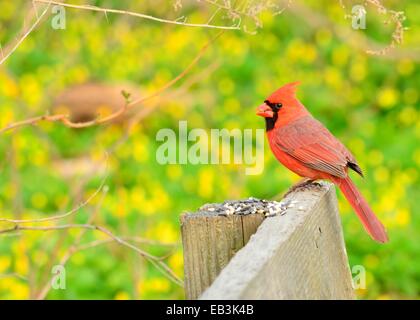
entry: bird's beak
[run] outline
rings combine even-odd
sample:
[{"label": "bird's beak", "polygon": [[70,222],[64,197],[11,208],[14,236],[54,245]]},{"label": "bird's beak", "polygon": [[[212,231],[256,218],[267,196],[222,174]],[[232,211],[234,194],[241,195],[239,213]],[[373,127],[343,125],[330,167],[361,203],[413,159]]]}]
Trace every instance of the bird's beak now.
[{"label": "bird's beak", "polygon": [[264,103],[265,104],[260,105],[257,109],[256,115],[261,116],[267,118],[273,118],[274,114],[271,108]]}]

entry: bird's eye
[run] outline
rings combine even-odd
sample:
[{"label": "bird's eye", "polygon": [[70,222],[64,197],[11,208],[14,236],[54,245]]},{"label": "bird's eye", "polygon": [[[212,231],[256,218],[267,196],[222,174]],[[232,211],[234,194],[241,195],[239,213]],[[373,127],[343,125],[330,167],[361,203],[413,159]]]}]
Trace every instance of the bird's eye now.
[{"label": "bird's eye", "polygon": [[272,108],[276,111],[278,111],[282,106],[282,104],[280,103],[274,103],[276,104],[272,104]]},{"label": "bird's eye", "polygon": [[272,110],[277,112],[282,107],[282,103],[274,103],[270,102],[267,100],[265,100],[264,103],[266,103]]}]

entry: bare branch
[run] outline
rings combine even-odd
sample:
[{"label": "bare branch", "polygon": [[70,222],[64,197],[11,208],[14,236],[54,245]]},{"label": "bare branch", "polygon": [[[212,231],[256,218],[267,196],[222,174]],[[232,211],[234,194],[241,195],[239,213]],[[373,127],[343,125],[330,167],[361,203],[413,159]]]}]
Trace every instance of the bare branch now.
[{"label": "bare branch", "polygon": [[164,263],[157,257],[152,255],[128,242],[120,237],[117,236],[107,229],[101,226],[92,224],[67,224],[51,226],[22,226],[17,223],[14,227],[0,230],[0,234],[4,234],[12,232],[23,231],[50,231],[54,230],[75,229],[86,229],[99,231],[115,241],[116,242],[121,245],[131,249],[141,256],[145,258],[149,261],[159,270],[163,273],[169,276],[173,281],[175,283],[183,287],[183,281]]},{"label": "bare branch", "polygon": [[156,91],[142,98],[140,98],[128,103],[126,102],[123,107],[106,117],[85,122],[72,122],[67,114],[47,115],[39,116],[21,121],[10,124],[0,130],[0,134],[13,129],[27,125],[34,125],[42,121],[57,122],[61,122],[66,126],[72,128],[85,128],[100,124],[108,123],[122,115],[128,110],[139,104],[156,97],[186,76],[202,57],[210,45],[222,35],[224,31],[220,31],[215,37],[211,39],[202,47],[197,55],[185,69],[177,76]]}]

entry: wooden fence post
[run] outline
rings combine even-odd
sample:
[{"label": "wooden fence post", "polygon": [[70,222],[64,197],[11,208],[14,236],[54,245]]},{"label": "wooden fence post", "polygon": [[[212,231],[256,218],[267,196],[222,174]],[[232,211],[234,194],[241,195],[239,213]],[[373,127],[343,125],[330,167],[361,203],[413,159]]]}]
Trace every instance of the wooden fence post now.
[{"label": "wooden fence post", "polygon": [[264,219],[264,213],[256,213],[244,215],[229,214],[221,215],[218,209],[223,208],[223,205],[217,206],[216,207],[208,206],[204,207],[196,213],[192,214],[186,213],[181,216],[181,227],[184,256],[185,291],[187,299],[197,299],[207,287],[209,287],[220,272],[228,263],[237,251],[243,247]]},{"label": "wooden fence post", "polygon": [[[227,207],[235,207],[226,211],[233,214],[226,216],[219,216],[227,204],[207,206],[197,213],[184,215],[181,219],[184,250],[186,297],[190,299],[200,298],[205,299],[353,299],[354,295],[350,271],[341,226],[334,185],[324,183],[319,187],[311,187],[306,190],[294,192],[288,195],[281,203],[248,200],[248,215],[235,215],[236,207],[241,207],[241,202],[230,201]],[[273,217],[264,219],[264,215],[281,212]],[[252,226],[249,230],[245,227],[249,221]]]}]

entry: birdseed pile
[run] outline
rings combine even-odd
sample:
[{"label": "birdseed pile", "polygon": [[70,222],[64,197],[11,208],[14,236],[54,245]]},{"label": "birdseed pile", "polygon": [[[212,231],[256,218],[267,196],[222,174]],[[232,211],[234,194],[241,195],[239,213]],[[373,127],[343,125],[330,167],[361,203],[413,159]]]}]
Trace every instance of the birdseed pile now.
[{"label": "birdseed pile", "polygon": [[232,214],[241,215],[246,215],[250,214],[261,213],[268,217],[277,215],[281,215],[285,214],[287,209],[295,206],[297,202],[296,200],[271,201],[258,199],[251,197],[244,200],[227,200],[220,204],[219,203],[211,204],[206,204],[200,207],[199,211],[223,216],[234,215]]}]

